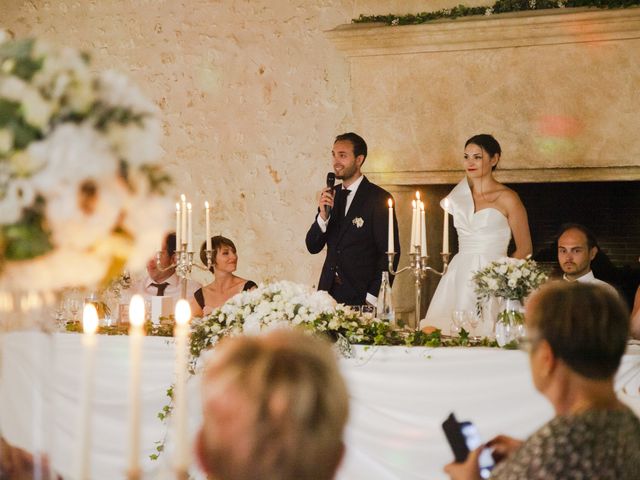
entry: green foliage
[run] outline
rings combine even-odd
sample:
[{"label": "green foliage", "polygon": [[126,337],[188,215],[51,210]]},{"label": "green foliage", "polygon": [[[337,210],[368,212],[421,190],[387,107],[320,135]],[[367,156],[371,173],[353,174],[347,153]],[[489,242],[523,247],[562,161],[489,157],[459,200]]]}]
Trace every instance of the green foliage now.
[{"label": "green foliage", "polygon": [[41,203],[37,203],[35,208],[25,209],[23,216],[17,223],[8,225],[0,226],[0,244],[1,248],[0,252],[6,260],[25,260],[34,258],[48,252],[53,249],[50,239],[49,233],[45,228]]},{"label": "green foliage", "polygon": [[437,20],[445,19],[452,20],[460,17],[473,16],[481,16],[502,13],[549,9],[588,7],[605,9],[627,8],[640,5],[640,0],[497,0],[492,6],[470,7],[459,5],[450,9],[443,9],[431,12],[423,12],[416,14],[397,15],[393,14],[381,15],[361,15],[357,18],[352,20],[352,23],[384,23],[388,25],[408,25],[421,24]]}]

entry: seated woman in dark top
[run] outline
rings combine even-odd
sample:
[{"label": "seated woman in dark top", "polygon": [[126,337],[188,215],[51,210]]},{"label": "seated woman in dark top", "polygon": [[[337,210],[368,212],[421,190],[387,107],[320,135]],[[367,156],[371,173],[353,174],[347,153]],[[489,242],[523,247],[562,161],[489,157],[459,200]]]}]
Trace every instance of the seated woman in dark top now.
[{"label": "seated woman in dark top", "polygon": [[[625,350],[629,328],[629,313],[618,295],[601,286],[577,282],[552,282],[533,295],[527,305],[525,316],[530,364],[534,385],[553,405],[556,416],[523,442],[506,436],[498,436],[488,443],[498,464],[491,474],[491,480],[540,480],[591,479],[630,480],[640,478],[640,421],[629,408],[619,401],[614,390],[614,377]],[[453,480],[480,479],[478,457],[482,447],[471,452],[465,463],[453,463],[446,466],[445,470]]]},{"label": "seated woman in dark top", "polygon": [[[236,247],[230,239],[222,236],[213,236],[211,240],[213,255],[213,264],[210,271],[215,275],[212,283],[206,285],[194,292],[194,297],[190,301],[193,316],[207,315],[217,308],[221,306],[233,296],[243,291],[250,290],[257,287],[255,282],[241,278],[232,273],[236,271],[238,258]],[[200,257],[205,266],[207,262],[205,250],[206,246],[203,242],[200,251]]]}]

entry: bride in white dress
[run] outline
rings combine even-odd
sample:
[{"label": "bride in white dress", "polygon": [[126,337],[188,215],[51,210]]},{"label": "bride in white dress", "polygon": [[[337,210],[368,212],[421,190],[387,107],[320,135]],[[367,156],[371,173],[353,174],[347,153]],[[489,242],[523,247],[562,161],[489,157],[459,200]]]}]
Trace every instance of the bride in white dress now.
[{"label": "bride in white dress", "polygon": [[[447,333],[454,310],[466,310],[474,312],[476,300],[472,278],[473,272],[482,268],[490,262],[506,255],[511,235],[514,239],[516,248],[512,255],[516,258],[524,258],[532,252],[532,245],[526,211],[517,193],[495,180],[492,173],[500,159],[501,151],[500,145],[492,135],[482,134],[471,137],[465,144],[463,164],[467,175],[448,195],[447,210],[453,217],[454,225],[457,231],[459,244],[459,251],[453,258],[446,273],[440,281],[421,327],[433,326]],[[440,205],[445,208],[444,199]]]}]

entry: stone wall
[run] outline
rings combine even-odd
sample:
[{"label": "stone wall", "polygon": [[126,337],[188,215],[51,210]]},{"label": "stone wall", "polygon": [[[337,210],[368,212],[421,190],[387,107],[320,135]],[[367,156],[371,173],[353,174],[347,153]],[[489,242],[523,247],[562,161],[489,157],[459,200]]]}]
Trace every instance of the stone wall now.
[{"label": "stone wall", "polygon": [[34,35],[89,51],[97,68],[112,68],[129,74],[160,107],[164,118],[164,146],[166,164],[175,181],[175,194],[186,193],[195,206],[196,237],[203,241],[203,202],[208,199],[214,206],[212,220],[214,231],[235,240],[240,254],[238,274],[255,280],[286,279],[316,284],[323,255],[310,256],[304,246],[304,237],[316,210],[316,195],[330,167],[331,138],[345,129],[359,129],[350,122],[348,61],[325,36],[324,31],[349,22],[353,15],[352,0],[252,0],[248,1],[110,0],[77,1],[71,0],[21,2],[2,0],[0,4],[0,26],[20,37]]}]

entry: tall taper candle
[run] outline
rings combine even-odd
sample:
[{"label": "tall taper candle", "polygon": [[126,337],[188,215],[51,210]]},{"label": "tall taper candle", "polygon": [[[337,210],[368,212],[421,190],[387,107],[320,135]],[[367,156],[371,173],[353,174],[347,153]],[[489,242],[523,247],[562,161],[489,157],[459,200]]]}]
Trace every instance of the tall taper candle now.
[{"label": "tall taper candle", "polygon": [[74,478],[80,480],[89,480],[91,476],[90,460],[92,431],[91,427],[92,413],[91,405],[92,405],[95,371],[96,337],[95,333],[98,326],[98,317],[95,305],[91,303],[87,303],[84,307],[83,312],[83,330],[82,343],[84,352],[83,377],[83,381],[80,408],[80,414],[78,418],[79,424],[77,432],[77,444],[75,452],[79,455],[76,467],[76,474]]},{"label": "tall taper candle", "polygon": [[445,198],[443,204],[444,202],[444,210],[443,233],[443,253],[449,253],[449,219],[448,204],[448,200],[449,199]]},{"label": "tall taper candle", "polygon": [[193,252],[192,235],[192,205],[191,203],[187,203],[187,251],[189,252]]},{"label": "tall taper candle", "polygon": [[395,252],[394,245],[395,244],[394,239],[394,234],[393,211],[393,203],[391,199],[388,199],[388,252],[391,253]]},{"label": "tall taper candle", "polygon": [[180,195],[181,201],[180,203],[181,207],[181,240],[183,244],[187,243],[187,228],[186,205],[186,196],[183,194]]},{"label": "tall taper candle", "polygon": [[423,202],[420,202],[420,209],[421,219],[420,223],[421,227],[421,239],[420,243],[421,247],[421,256],[424,257],[428,256],[427,250],[426,233],[426,217],[425,206]]},{"label": "tall taper candle", "polygon": [[410,253],[415,253],[415,246],[416,224],[417,224],[416,217],[416,209],[417,207],[416,200],[412,200],[412,222],[411,226],[410,245]]},{"label": "tall taper candle", "polygon": [[211,245],[210,222],[210,206],[208,201],[205,201],[205,224],[206,246],[206,250],[211,250]]},{"label": "tall taper candle", "polygon": [[140,478],[141,474],[140,467],[140,431],[141,427],[140,412],[140,380],[142,348],[142,342],[144,335],[143,326],[145,315],[145,309],[144,300],[141,295],[136,294],[132,297],[129,308],[129,315],[130,327],[129,331],[130,361],[129,404],[129,449],[128,476],[131,480]]},{"label": "tall taper candle", "polygon": [[176,250],[181,250],[181,219],[180,204],[178,201],[176,204],[176,231],[175,229],[176,235]]},{"label": "tall taper candle", "polygon": [[189,303],[185,299],[181,299],[176,303],[175,312],[175,317],[176,321],[174,333],[176,358],[175,370],[174,409],[174,436],[176,445],[174,466],[178,475],[182,475],[188,470],[190,449],[188,443],[187,420],[187,402],[186,391],[187,363],[189,328],[189,322],[191,315]]}]

